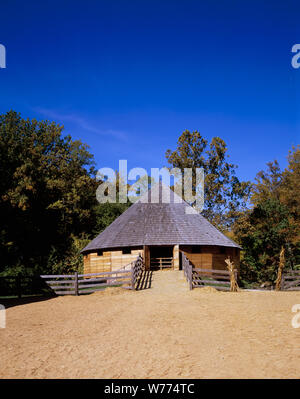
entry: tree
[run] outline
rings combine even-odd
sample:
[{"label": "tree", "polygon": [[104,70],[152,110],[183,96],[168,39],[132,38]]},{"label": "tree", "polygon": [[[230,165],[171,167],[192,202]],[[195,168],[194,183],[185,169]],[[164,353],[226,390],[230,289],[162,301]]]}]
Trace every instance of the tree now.
[{"label": "tree", "polygon": [[132,204],[128,202],[126,203],[110,203],[106,202],[108,203],[98,204],[95,208],[95,219],[96,223],[93,232],[93,236],[97,235],[101,232],[108,226],[127,209]]},{"label": "tree", "polygon": [[290,150],[288,156],[288,165],[286,169],[282,172],[282,182],[280,188],[280,198],[281,202],[287,206],[290,212],[292,217],[292,221],[291,222],[295,225],[296,233],[292,240],[294,244],[300,243],[300,144]]},{"label": "tree", "polygon": [[17,112],[11,111],[0,116],[0,171],[1,175],[0,186],[0,215],[1,221],[0,244],[1,267],[8,268],[18,267],[27,270],[39,270],[44,269],[53,246],[56,250],[57,256],[62,258],[72,244],[72,236],[78,237],[83,233],[91,231],[95,222],[93,210],[96,205],[96,181],[94,177],[94,164],[93,157],[88,150],[88,146],[78,141],[73,141],[69,135],[63,135],[63,126],[48,121],[24,120]]},{"label": "tree", "polygon": [[242,274],[246,280],[250,281],[254,279],[264,280],[263,279],[273,280],[274,279],[279,260],[279,255],[282,245],[285,250],[287,267],[293,268],[300,264],[300,151],[300,146],[292,148],[288,156],[288,166],[282,172],[277,161],[267,163],[267,170],[259,172],[256,177],[256,181],[252,188],[251,203],[254,205],[252,210],[244,213],[234,227],[235,238],[242,246],[245,252],[241,265]]},{"label": "tree", "polygon": [[204,189],[204,206],[203,215],[211,221],[216,226],[224,231],[228,230],[246,207],[251,185],[250,182],[239,181],[235,173],[236,166],[228,162],[227,147],[225,142],[220,137],[213,137],[208,147],[208,141],[202,137],[198,131],[191,132],[186,129],[178,139],[176,151],[166,150],[166,157],[170,165],[174,168],[179,168],[183,174],[185,168],[191,168],[193,171],[193,190],[195,195],[195,187],[196,181],[195,172],[196,168],[203,168],[205,174]]},{"label": "tree", "polygon": [[256,183],[252,185],[251,202],[255,205],[261,202],[270,198],[280,199],[280,190],[282,182],[282,174],[277,159],[273,162],[267,162],[267,170],[258,172],[255,179]]},{"label": "tree", "polygon": [[[127,199],[127,203],[120,202],[120,186],[125,184],[119,172],[115,170],[115,178],[105,180],[105,176],[100,176],[100,180],[98,184],[105,182],[104,193],[104,198],[109,195],[109,191],[115,192],[115,198],[116,202],[99,202],[95,207],[95,225],[93,231],[93,236],[97,235],[101,232],[107,227],[129,207],[132,203]],[[127,191],[130,187],[127,182]]]},{"label": "tree", "polygon": [[[295,229],[290,223],[291,214],[286,206],[281,203],[278,199],[272,198],[261,201],[251,210],[245,213],[236,224],[234,232],[236,238],[243,248],[244,254],[241,264],[241,278],[247,282],[254,281],[262,282],[267,280],[275,282],[279,259],[279,255],[281,247],[286,247],[295,233]],[[290,268],[293,261],[291,256],[286,256],[286,266]]]}]

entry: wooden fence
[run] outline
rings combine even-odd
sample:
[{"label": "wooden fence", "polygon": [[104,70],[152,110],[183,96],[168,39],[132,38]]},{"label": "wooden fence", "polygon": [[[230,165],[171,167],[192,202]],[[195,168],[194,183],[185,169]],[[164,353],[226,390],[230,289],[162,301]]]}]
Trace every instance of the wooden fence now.
[{"label": "wooden fence", "polygon": [[[202,269],[194,268],[188,258],[182,253],[182,263],[184,274],[188,282],[190,290],[194,288],[200,288],[206,286],[210,286],[218,290],[226,291],[230,291],[230,272],[225,270],[206,269]],[[237,279],[237,271],[235,271],[235,276]]]},{"label": "wooden fence", "polygon": [[102,290],[108,287],[116,287],[121,286],[126,289],[135,289],[136,283],[141,274],[144,267],[143,257],[138,256],[136,260],[131,263],[131,268],[127,270],[122,269],[111,272],[103,272],[83,274],[74,273],[73,275],[43,275],[39,276],[44,279],[46,282],[57,295],[78,295],[90,293]]},{"label": "wooden fence", "polygon": [[131,270],[131,289],[134,290],[138,281],[138,280],[141,276],[144,269],[144,262],[142,257],[141,256],[137,256],[139,257],[133,262]]},{"label": "wooden fence", "polygon": [[190,290],[194,289],[193,288],[193,271],[192,273],[193,268],[192,265],[184,253],[180,253],[182,254],[182,265],[183,271],[189,285]]},{"label": "wooden fence", "polygon": [[19,299],[25,296],[40,295],[47,295],[51,294],[51,292],[45,283],[41,280],[40,276],[36,275],[25,275],[21,273],[14,276],[0,276],[0,296],[5,297],[18,297]]},{"label": "wooden fence", "polygon": [[167,257],[153,258],[153,256],[150,260],[150,268],[153,269],[158,269],[162,270],[164,268],[173,268],[174,270],[174,265],[173,258],[171,257]]},{"label": "wooden fence", "polygon": [[288,270],[282,274],[281,286],[281,290],[292,291],[300,291],[300,270]]}]

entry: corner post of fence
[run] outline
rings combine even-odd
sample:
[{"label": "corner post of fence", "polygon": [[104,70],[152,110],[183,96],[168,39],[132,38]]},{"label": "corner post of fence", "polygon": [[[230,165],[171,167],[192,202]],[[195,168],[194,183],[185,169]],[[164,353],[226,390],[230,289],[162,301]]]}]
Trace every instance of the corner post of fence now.
[{"label": "corner post of fence", "polygon": [[21,288],[21,273],[19,272],[16,277],[16,287],[18,299],[21,299],[22,295]]},{"label": "corner post of fence", "polygon": [[192,280],[193,280],[192,271],[192,265],[189,265],[189,289],[191,290],[193,289],[193,285]]},{"label": "corner post of fence", "polygon": [[74,277],[74,286],[75,296],[78,296],[79,295],[78,284],[78,272],[75,272]]},{"label": "corner post of fence", "polygon": [[135,262],[133,262],[131,270],[131,289],[134,290],[135,288],[135,277],[134,279],[135,275],[134,277],[135,273]]}]

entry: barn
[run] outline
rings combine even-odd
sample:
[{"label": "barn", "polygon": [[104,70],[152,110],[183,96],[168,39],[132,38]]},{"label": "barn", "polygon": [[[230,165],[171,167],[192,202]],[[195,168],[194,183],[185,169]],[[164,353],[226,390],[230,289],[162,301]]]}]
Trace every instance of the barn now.
[{"label": "barn", "polygon": [[240,249],[239,245],[227,237],[216,228],[206,219],[178,196],[166,185],[159,183],[140,198],[94,239],[81,251],[84,256],[84,273],[109,272],[124,268],[137,258],[139,254],[143,257],[146,270],[169,269],[180,270],[182,266],[182,258],[181,254],[185,254],[195,268],[222,270],[226,268],[225,259],[229,257],[239,270]]}]

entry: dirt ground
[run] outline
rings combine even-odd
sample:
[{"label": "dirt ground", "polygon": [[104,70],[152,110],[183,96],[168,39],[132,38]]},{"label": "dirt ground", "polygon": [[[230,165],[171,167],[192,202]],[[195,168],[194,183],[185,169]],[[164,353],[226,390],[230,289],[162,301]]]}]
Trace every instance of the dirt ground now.
[{"label": "dirt ground", "polygon": [[0,378],[300,378],[300,328],[293,328],[291,322],[293,315],[291,309],[294,304],[300,303],[300,292],[241,292],[237,293],[217,292],[205,288],[189,291],[182,272],[165,271],[153,273],[152,288],[135,292],[114,288],[93,295],[60,297],[7,308],[7,327],[0,330]]}]

